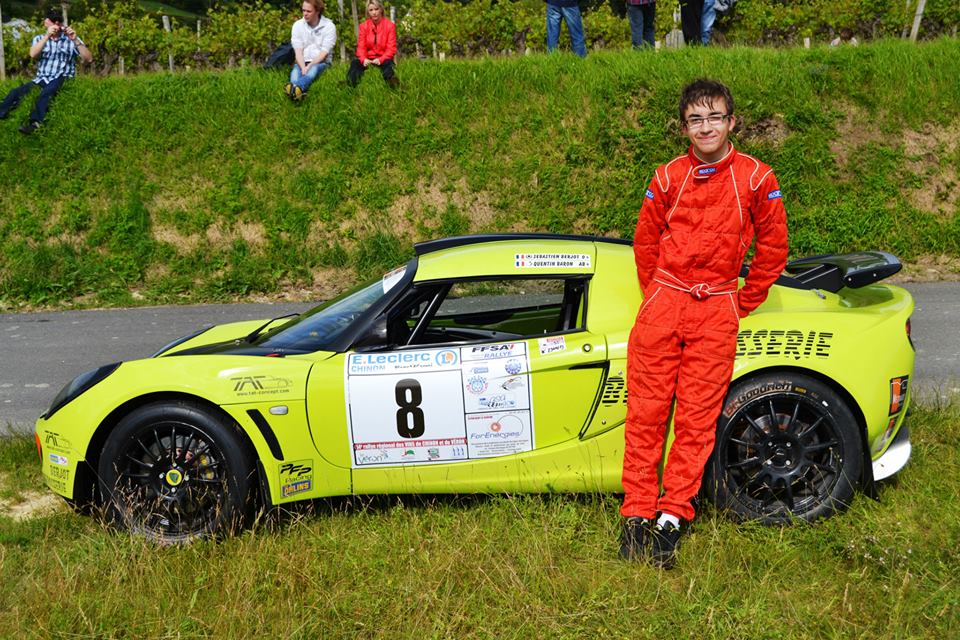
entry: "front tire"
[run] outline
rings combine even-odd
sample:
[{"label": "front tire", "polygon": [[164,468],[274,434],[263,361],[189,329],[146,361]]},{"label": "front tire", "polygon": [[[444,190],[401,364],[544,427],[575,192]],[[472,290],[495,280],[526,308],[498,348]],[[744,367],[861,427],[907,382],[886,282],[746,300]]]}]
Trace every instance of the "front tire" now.
[{"label": "front tire", "polygon": [[762,374],[732,385],[719,419],[716,444],[705,474],[705,490],[716,506],[742,520],[757,520],[769,524],[783,524],[799,519],[811,521],[828,516],[848,505],[859,482],[862,468],[862,444],[856,420],[844,400],[824,383],[802,373]]},{"label": "front tire", "polygon": [[108,518],[123,528],[164,544],[184,543],[198,538],[222,534],[241,526],[247,515],[253,483],[253,462],[232,424],[199,404],[183,401],[151,403],[135,410],[122,419],[106,441],[98,465],[101,494]]}]

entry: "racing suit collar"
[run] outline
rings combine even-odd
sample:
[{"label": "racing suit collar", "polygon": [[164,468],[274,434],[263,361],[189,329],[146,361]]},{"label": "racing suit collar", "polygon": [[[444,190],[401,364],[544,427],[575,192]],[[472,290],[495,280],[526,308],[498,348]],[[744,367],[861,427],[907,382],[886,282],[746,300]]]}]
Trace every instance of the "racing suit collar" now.
[{"label": "racing suit collar", "polygon": [[696,154],[692,144],[688,150],[688,157],[693,167],[692,171],[695,179],[707,179],[719,173],[731,164],[737,153],[732,143],[728,143],[728,150],[724,157],[713,163],[704,163]]}]

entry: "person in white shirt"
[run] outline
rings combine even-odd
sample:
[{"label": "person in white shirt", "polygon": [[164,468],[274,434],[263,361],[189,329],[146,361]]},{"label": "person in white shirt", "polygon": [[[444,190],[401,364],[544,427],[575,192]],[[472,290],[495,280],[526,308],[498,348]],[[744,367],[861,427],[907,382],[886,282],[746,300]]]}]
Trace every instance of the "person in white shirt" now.
[{"label": "person in white shirt", "polygon": [[291,32],[291,42],[295,55],[295,61],[290,74],[290,80],[285,87],[285,92],[293,101],[301,101],[311,85],[333,62],[333,52],[336,42],[336,28],[334,22],[323,16],[325,5],[324,0],[304,0],[302,7],[303,18],[294,23]]}]

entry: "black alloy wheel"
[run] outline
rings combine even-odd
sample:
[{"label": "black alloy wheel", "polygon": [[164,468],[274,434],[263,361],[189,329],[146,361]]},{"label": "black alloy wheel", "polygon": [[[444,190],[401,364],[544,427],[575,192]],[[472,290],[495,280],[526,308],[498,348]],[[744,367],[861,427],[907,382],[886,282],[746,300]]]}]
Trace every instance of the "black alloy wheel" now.
[{"label": "black alloy wheel", "polygon": [[105,444],[99,462],[101,492],[109,517],[123,528],[165,544],[187,542],[200,537],[222,534],[242,525],[249,510],[253,466],[250,456],[239,440],[234,427],[201,406],[185,402],[166,402],[143,406],[122,419]]},{"label": "black alloy wheel", "polygon": [[717,440],[706,474],[705,489],[716,505],[740,519],[757,520],[770,524],[787,523],[797,519],[812,520],[830,515],[848,505],[859,482],[862,468],[862,444],[855,418],[843,400],[825,384],[800,373],[764,374],[732,385],[718,423]]}]

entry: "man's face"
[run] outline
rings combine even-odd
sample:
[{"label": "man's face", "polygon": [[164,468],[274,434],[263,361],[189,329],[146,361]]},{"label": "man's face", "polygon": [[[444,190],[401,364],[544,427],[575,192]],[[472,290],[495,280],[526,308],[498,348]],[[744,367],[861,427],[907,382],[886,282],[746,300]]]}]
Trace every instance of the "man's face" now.
[{"label": "man's face", "polygon": [[[728,137],[736,123],[735,117],[727,114],[725,102],[722,98],[716,98],[688,106],[684,114],[684,131],[690,140],[698,157],[706,162],[714,162],[720,159],[726,154]],[[711,119],[717,122],[711,124]]]},{"label": "man's face", "polygon": [[62,32],[63,28],[61,22],[55,22],[49,19],[50,18],[45,18],[44,23],[45,27],[48,29],[52,26],[58,27],[56,33],[53,37],[58,37]]},{"label": "man's face", "polygon": [[304,2],[302,5],[302,14],[305,21],[311,24],[313,24],[317,21],[318,17],[318,13],[315,7],[311,3]]}]

